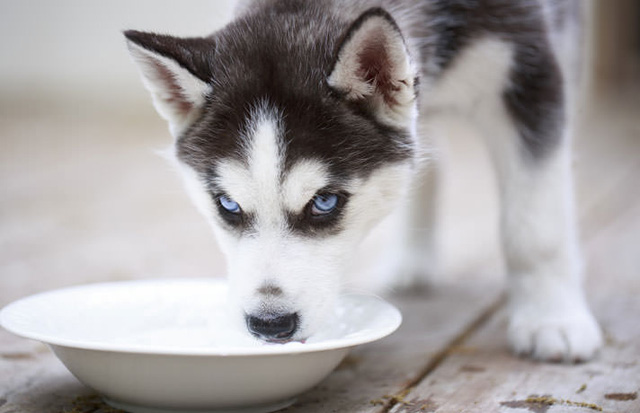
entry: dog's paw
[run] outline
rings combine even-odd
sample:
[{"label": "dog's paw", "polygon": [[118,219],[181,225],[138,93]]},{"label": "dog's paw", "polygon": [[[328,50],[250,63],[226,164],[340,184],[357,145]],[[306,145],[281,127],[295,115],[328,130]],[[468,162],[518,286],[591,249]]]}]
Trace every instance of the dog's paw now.
[{"label": "dog's paw", "polygon": [[509,324],[508,333],[509,342],[512,350],[517,355],[530,357],[537,360],[552,362],[567,362],[571,363],[582,362],[592,359],[602,345],[602,333],[596,320],[586,307],[568,314],[552,314],[542,311],[543,314],[533,312],[513,311]]}]

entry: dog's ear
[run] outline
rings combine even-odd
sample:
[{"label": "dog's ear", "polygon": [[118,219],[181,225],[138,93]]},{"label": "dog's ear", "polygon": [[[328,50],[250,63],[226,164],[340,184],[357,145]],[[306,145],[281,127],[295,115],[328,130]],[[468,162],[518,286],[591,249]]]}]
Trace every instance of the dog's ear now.
[{"label": "dog's ear", "polygon": [[391,15],[382,9],[374,8],[363,13],[348,29],[339,47],[334,67],[328,79],[328,85],[344,96],[346,100],[368,104],[373,110],[375,114],[381,121],[395,126],[399,125],[404,127],[414,117],[416,95],[414,86],[417,74],[400,30]]},{"label": "dog's ear", "polygon": [[210,62],[215,49],[215,41],[209,38],[179,38],[130,30],[124,32],[130,52],[140,70],[144,84],[151,93],[155,107],[161,116],[167,120],[172,134],[177,137],[182,130],[192,122],[201,109],[205,102],[206,95],[211,92],[210,79],[211,75]]}]

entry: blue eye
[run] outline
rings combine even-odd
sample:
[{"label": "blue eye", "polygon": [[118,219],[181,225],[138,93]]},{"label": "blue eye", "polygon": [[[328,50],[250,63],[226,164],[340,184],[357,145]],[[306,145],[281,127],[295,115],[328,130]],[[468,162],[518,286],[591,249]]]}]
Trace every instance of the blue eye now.
[{"label": "blue eye", "polygon": [[218,197],[219,204],[227,211],[236,214],[240,212],[240,208],[239,204],[227,196],[226,195],[222,195]]},{"label": "blue eye", "polygon": [[314,197],[311,209],[311,213],[314,215],[324,215],[328,214],[332,212],[337,208],[339,199],[338,195],[334,194],[319,194]]}]

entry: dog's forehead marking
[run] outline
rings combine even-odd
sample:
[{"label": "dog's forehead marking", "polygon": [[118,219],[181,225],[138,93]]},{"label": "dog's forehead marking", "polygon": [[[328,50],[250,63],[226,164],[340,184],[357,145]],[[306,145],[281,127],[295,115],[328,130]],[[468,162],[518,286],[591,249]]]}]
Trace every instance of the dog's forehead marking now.
[{"label": "dog's forehead marking", "polygon": [[226,193],[236,201],[247,212],[253,213],[257,220],[256,225],[263,230],[267,227],[282,228],[286,221],[285,212],[300,212],[317,191],[329,184],[328,168],[319,161],[310,159],[301,159],[285,171],[285,151],[283,140],[283,125],[280,113],[266,105],[260,105],[251,114],[242,138],[246,162],[231,160],[221,161],[217,167],[218,183]]},{"label": "dog's forehead marking", "polygon": [[229,159],[222,160],[217,166],[217,182],[228,195],[241,205],[243,210],[273,217],[278,215],[281,173],[283,161],[283,151],[281,147],[280,119],[276,110],[269,110],[266,105],[261,104],[252,110],[245,129],[241,137],[245,161]]},{"label": "dog's forehead marking", "polygon": [[281,140],[278,115],[274,112],[269,113],[264,108],[259,112],[254,114],[250,120],[247,136],[244,138],[250,140],[247,157],[249,170],[252,177],[259,190],[257,194],[260,198],[273,199],[277,194],[277,188],[279,187],[283,160],[282,161],[283,152],[281,145]]},{"label": "dog's forehead marking", "polygon": [[250,139],[250,143],[247,156],[252,185],[254,189],[252,202],[254,203],[253,208],[256,215],[258,227],[263,227],[268,224],[272,227],[282,227],[283,221],[280,204],[280,187],[283,151],[281,147],[281,140],[279,124],[280,122],[275,111],[269,111],[261,108],[250,121],[250,125],[246,138]]}]

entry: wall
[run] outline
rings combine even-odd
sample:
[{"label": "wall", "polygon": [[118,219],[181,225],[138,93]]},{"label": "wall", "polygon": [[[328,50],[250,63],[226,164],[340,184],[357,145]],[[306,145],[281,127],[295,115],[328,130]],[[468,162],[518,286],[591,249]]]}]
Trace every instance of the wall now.
[{"label": "wall", "polygon": [[81,96],[85,99],[91,99],[107,101],[139,100],[148,98],[140,83],[136,69],[129,58],[121,32],[130,28],[181,35],[205,35],[220,27],[230,19],[233,6],[233,0],[185,0],[181,1],[159,0],[111,0],[107,1],[89,0],[1,0],[0,5],[0,100],[37,100],[47,96],[58,99]]}]

